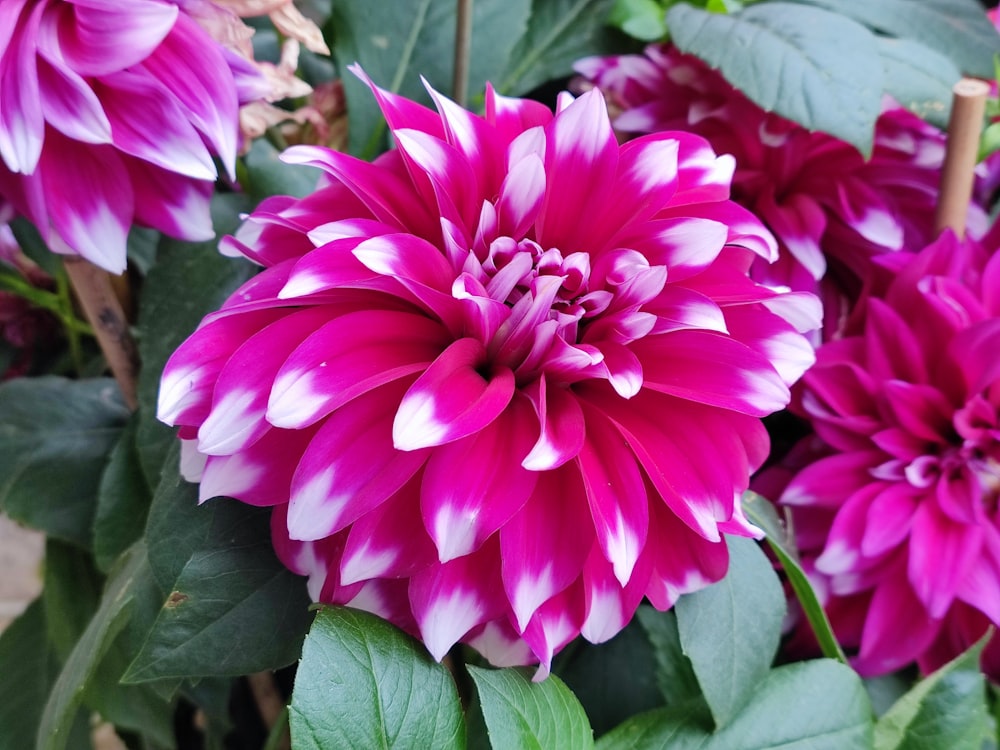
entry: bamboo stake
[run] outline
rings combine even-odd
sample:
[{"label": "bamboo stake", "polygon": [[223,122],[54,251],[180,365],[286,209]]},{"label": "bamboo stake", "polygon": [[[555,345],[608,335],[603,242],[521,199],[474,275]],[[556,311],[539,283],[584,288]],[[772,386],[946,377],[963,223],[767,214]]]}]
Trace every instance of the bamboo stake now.
[{"label": "bamboo stake", "polygon": [[114,290],[110,274],[85,259],[75,256],[69,256],[64,259],[64,266],[75,294],[87,319],[94,331],[103,354],[122,392],[126,404],[132,412],[138,407],[137,390],[138,360],[137,349],[130,333],[127,319]]},{"label": "bamboo stake", "polygon": [[988,84],[978,79],[964,78],[953,87],[952,109],[949,121],[946,151],[942,172],[939,195],[935,219],[935,230],[939,232],[951,228],[960,239],[964,236],[967,213],[972,194],[974,175],[987,96],[989,92]]},{"label": "bamboo stake", "polygon": [[467,94],[469,82],[469,74],[471,50],[472,20],[472,8],[473,0],[457,0],[456,19],[455,51],[452,94],[456,103],[463,107],[467,105]]}]

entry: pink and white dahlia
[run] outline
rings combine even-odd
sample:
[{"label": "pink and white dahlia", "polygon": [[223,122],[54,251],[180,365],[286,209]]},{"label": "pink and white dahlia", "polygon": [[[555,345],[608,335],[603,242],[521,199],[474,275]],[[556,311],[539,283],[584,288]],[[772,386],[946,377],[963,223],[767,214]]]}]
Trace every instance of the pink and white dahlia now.
[{"label": "pink and white dahlia", "polygon": [[239,103],[260,95],[263,82],[249,62],[216,42],[187,11],[212,5],[205,0],[3,0],[0,13],[0,195],[37,226],[55,252],[80,255],[116,274],[126,267],[126,235],[134,222],[182,239],[201,240],[213,238],[208,202],[218,173],[212,156],[218,156],[232,176],[239,137]]},{"label": "pink and white dahlia", "polygon": [[[942,133],[888,99],[875,128],[873,153],[868,161],[851,145],[824,133],[812,132],[756,105],[703,62],[668,45],[651,45],[643,55],[586,58],[576,63],[577,72],[604,91],[620,114],[613,121],[618,130],[632,134],[682,129],[704,136],[716,151],[736,157],[732,198],[755,212],[776,235],[781,252],[777,264],[756,263],[753,277],[772,285],[812,291],[825,276],[837,290],[854,298],[868,273],[871,256],[925,245],[933,239],[933,220],[945,143]],[[969,224],[974,234],[982,234],[986,224],[984,211],[973,206]]]},{"label": "pink and white dahlia", "polygon": [[920,253],[885,256],[880,262],[893,276],[884,293],[866,300],[861,330],[819,348],[816,365],[804,376],[796,406],[816,431],[797,450],[800,467],[781,495],[781,502],[794,508],[799,545],[827,596],[830,615],[843,640],[859,649],[855,666],[864,674],[886,673],[916,660],[926,672],[952,658],[984,633],[989,624],[1000,625],[1000,307],[1000,253],[996,253],[998,233],[994,230],[983,243],[960,242],[949,232]]},{"label": "pink and white dahlia", "polygon": [[752,259],[776,255],[772,237],[752,215],[727,199],[733,163],[688,133],[661,133],[618,146],[601,95],[562,96],[557,114],[537,103],[486,93],[484,117],[471,114],[431,89],[437,112],[372,86],[398,147],[370,163],[315,145],[286,150],[285,161],[315,165],[326,172],[318,190],[304,199],[266,200],[225,247],[265,266],[175,352],[163,372],[158,415],[188,440],[187,471],[203,460],[201,499],[223,494],[274,508],[276,550],[290,568],[309,577],[314,598],[369,609],[418,634],[438,660],[459,640],[471,643],[496,664],[550,663],[553,653],[579,634],[596,643],[611,637],[627,623],[644,595],[660,608],[724,575],[728,558],[722,534],[754,535],[738,500],[770,447],[759,418],[786,405],[790,385],[814,359],[802,331],[818,324],[818,303],[811,295],[777,293],[747,278]]}]

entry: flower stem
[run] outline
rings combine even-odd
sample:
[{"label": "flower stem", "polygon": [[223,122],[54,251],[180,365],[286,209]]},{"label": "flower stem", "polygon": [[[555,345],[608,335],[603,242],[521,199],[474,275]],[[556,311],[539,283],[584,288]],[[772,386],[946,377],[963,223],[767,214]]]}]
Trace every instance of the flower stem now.
[{"label": "flower stem", "polygon": [[112,286],[110,274],[82,258],[68,257],[63,260],[67,275],[87,319],[93,328],[99,344],[111,370],[121,389],[126,405],[133,411],[137,406],[137,385],[138,359],[136,347],[130,333],[127,319]]},{"label": "flower stem", "polygon": [[973,189],[974,174],[979,148],[979,143],[989,86],[984,82],[976,79],[964,78],[953,87],[953,98],[948,130],[947,143],[935,220],[935,227],[938,232],[951,228],[960,239],[964,236],[966,216]]},{"label": "flower stem", "polygon": [[453,98],[460,106],[465,107],[467,103],[467,95],[469,83],[469,72],[471,55],[472,11],[473,0],[457,0],[456,19],[455,51],[453,81]]},{"label": "flower stem", "polygon": [[286,732],[288,717],[286,704],[277,688],[272,672],[266,671],[248,675],[247,680],[262,721],[269,731],[266,747],[276,750],[289,747]]}]

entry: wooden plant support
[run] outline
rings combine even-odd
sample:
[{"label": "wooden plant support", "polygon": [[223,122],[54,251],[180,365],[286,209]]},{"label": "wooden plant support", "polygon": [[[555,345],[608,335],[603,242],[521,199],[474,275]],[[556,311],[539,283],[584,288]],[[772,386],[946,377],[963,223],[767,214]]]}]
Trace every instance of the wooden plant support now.
[{"label": "wooden plant support", "polygon": [[990,89],[987,83],[978,79],[964,78],[953,87],[952,109],[949,122],[946,151],[942,172],[939,196],[935,218],[935,229],[938,233],[950,228],[960,239],[964,236],[967,213],[972,194],[975,168],[987,97]]}]

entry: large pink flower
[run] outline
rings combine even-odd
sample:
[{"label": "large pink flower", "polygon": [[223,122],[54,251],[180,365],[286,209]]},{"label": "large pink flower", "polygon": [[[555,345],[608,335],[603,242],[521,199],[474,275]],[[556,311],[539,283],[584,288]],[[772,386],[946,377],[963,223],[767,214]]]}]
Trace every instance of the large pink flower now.
[{"label": "large pink flower", "polygon": [[[867,162],[854,147],[827,134],[810,131],[759,107],[703,62],[666,45],[652,45],[641,55],[587,58],[576,63],[577,71],[607,93],[620,113],[614,120],[617,129],[640,134],[682,128],[706,137],[716,152],[735,155],[737,167],[733,181],[733,198],[758,214],[777,236],[782,255],[776,264],[756,264],[752,275],[765,283],[803,290],[816,290],[816,282],[826,275],[836,289],[853,296],[868,273],[868,259],[877,254],[925,245],[934,238],[932,225],[944,151],[944,134],[890,101],[876,124],[874,152]],[[985,214],[973,206],[969,226],[979,235],[985,228]]]},{"label": "large pink flower", "polygon": [[117,274],[126,267],[126,235],[134,221],[182,239],[203,240],[213,237],[208,203],[217,174],[213,154],[232,172],[237,151],[239,103],[261,94],[263,82],[249,62],[215,42],[185,9],[212,5],[205,0],[186,0],[181,4],[157,0],[3,0],[0,9],[0,193],[36,225],[56,252],[78,254]]},{"label": "large pink flower", "polygon": [[307,576],[315,598],[370,609],[419,634],[438,660],[458,639],[471,643],[497,664],[549,663],[554,652],[580,633],[595,643],[613,636],[629,620],[644,595],[660,608],[724,575],[728,558],[721,534],[755,535],[738,506],[750,472],[767,456],[768,440],[759,418],[785,406],[791,384],[814,359],[802,330],[817,325],[818,304],[811,295],[775,293],[746,276],[753,257],[774,258],[774,240],[753,216],[727,199],[733,164],[694,135],[664,132],[618,147],[600,94],[561,98],[557,115],[536,102],[503,98],[487,89],[485,116],[472,115],[432,90],[437,112],[373,87],[398,147],[371,164],[318,146],[292,147],[284,159],[323,168],[326,181],[307,199],[271,198],[225,245],[266,267],[205,321],[169,360],[160,386],[159,417],[180,429],[204,461],[201,498],[225,495],[274,508],[274,540],[289,567]]},{"label": "large pink flower", "polygon": [[863,326],[857,333],[819,348],[816,364],[803,379],[799,408],[815,430],[791,460],[802,464],[781,495],[781,502],[794,507],[799,545],[828,595],[828,607],[842,638],[858,648],[857,667],[864,675],[890,671],[915,660],[927,671],[942,663],[981,636],[989,623],[1000,623],[1000,260],[996,230],[983,241],[990,253],[974,242],[958,242],[950,232],[918,254],[897,254],[880,259],[892,278],[884,292],[865,301]]}]

